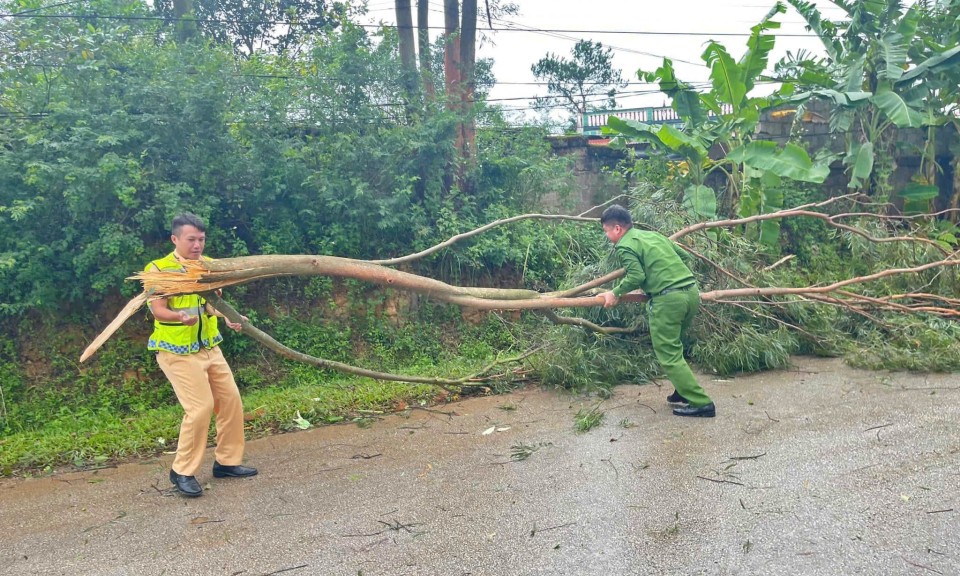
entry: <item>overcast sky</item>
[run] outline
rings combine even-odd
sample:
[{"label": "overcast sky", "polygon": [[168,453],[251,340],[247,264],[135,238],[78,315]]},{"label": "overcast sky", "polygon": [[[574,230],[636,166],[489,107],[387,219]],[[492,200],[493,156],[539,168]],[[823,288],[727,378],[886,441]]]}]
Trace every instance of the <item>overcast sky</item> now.
[{"label": "overcast sky", "polygon": [[[664,105],[665,97],[651,86],[640,84],[636,74],[638,69],[653,71],[660,65],[664,56],[672,58],[678,78],[688,82],[704,82],[708,80],[708,71],[700,56],[708,39],[718,40],[737,59],[743,54],[750,29],[773,7],[774,2],[763,0],[672,0],[668,2],[633,0],[516,0],[520,13],[493,24],[497,28],[567,30],[571,32],[519,31],[500,30],[488,35],[492,41],[478,47],[478,57],[494,58],[493,70],[498,83],[489,96],[505,108],[528,114],[533,95],[546,95],[546,89],[532,75],[531,66],[549,52],[569,58],[574,44],[581,39],[588,39],[613,48],[615,66],[631,84],[617,100],[621,108]],[[780,33],[807,37],[779,37],[770,62],[774,62],[788,50],[795,51],[800,48],[822,53],[821,43],[804,30],[803,20],[791,6],[786,13],[775,18],[783,24]],[[368,21],[395,24],[393,0],[370,0]],[[442,0],[431,0],[431,28],[443,26]],[[840,18],[844,13],[829,1],[815,0],[827,17]],[[480,29],[489,28],[485,21],[477,23]],[[644,34],[644,32],[668,32],[677,34]],[[416,0],[412,0],[414,16],[416,22]],[[743,36],[721,36],[731,33]]]}]

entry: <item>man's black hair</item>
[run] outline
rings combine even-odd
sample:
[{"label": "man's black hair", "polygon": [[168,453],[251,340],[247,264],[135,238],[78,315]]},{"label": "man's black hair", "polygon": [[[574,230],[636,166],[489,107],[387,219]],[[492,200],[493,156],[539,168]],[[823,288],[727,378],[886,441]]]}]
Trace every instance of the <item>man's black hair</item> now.
[{"label": "man's black hair", "polygon": [[628,229],[632,227],[632,218],[630,212],[625,208],[618,204],[614,204],[605,209],[601,216],[600,221],[602,225],[611,224],[620,226]]},{"label": "man's black hair", "polygon": [[171,227],[171,234],[179,237],[181,231],[183,227],[189,225],[201,232],[205,232],[205,225],[200,217],[191,213],[182,213],[173,219]]}]

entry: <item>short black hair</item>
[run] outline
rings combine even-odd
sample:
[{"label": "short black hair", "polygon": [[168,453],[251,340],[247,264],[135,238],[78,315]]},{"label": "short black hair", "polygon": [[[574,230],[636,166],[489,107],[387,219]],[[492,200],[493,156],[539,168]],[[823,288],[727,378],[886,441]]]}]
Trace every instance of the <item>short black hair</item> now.
[{"label": "short black hair", "polygon": [[191,213],[182,213],[173,218],[171,229],[171,234],[179,237],[181,231],[183,227],[189,225],[201,232],[205,232],[205,224],[199,216]]},{"label": "short black hair", "polygon": [[630,212],[625,208],[618,204],[613,204],[604,210],[600,218],[600,221],[602,225],[610,224],[619,225],[625,228],[632,228],[632,218]]}]

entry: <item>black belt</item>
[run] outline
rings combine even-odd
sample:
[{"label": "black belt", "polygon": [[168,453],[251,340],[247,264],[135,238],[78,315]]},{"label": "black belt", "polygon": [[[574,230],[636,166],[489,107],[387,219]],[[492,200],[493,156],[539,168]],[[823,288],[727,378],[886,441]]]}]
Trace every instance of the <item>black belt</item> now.
[{"label": "black belt", "polygon": [[662,296],[672,292],[685,291],[696,286],[696,283],[692,283],[687,285],[677,287],[673,287],[665,289],[655,295],[656,296]]}]

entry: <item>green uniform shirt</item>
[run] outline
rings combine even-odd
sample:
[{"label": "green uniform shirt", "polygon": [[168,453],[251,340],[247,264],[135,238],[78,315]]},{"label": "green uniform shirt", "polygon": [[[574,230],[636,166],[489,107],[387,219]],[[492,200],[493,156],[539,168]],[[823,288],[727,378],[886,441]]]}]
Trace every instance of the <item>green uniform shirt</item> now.
[{"label": "green uniform shirt", "polygon": [[689,256],[673,241],[659,233],[631,228],[621,238],[615,247],[621,265],[626,271],[625,276],[612,292],[619,298],[624,294],[640,288],[647,294],[656,295],[665,289],[685,286],[695,284],[695,277],[683,260]]}]

